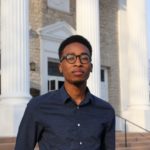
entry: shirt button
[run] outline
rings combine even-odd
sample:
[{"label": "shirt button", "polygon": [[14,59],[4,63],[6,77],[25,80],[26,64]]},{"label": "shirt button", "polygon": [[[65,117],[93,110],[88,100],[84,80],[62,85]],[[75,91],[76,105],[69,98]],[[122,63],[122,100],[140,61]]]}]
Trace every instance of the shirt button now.
[{"label": "shirt button", "polygon": [[82,144],[81,140],[79,144],[82,145],[83,143]]},{"label": "shirt button", "polygon": [[77,109],[79,109],[79,106],[77,106]]},{"label": "shirt button", "polygon": [[77,126],[80,127],[80,123],[78,123]]}]

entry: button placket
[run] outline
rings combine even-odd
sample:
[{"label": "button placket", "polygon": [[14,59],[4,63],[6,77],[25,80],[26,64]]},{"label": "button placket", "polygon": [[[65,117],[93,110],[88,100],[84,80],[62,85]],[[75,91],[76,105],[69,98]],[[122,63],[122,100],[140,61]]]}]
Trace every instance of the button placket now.
[{"label": "button placket", "polygon": [[79,110],[80,107],[79,106],[75,107]]},{"label": "button placket", "polygon": [[[80,127],[81,125],[79,121],[77,124],[77,127]],[[77,113],[79,113],[78,110],[79,110],[79,106],[75,107],[77,108]]]},{"label": "button placket", "polygon": [[81,145],[84,143],[81,141],[78,143]]},{"label": "button placket", "polygon": [[77,123],[77,126],[80,127],[80,123]]},{"label": "button placket", "polygon": [[80,114],[81,108],[78,104],[78,106],[76,106],[76,110],[77,120],[77,125],[76,123],[77,128],[78,138],[79,142],[78,140],[79,143],[79,146],[83,145],[83,142],[80,136],[82,124],[81,126],[80,118]]}]

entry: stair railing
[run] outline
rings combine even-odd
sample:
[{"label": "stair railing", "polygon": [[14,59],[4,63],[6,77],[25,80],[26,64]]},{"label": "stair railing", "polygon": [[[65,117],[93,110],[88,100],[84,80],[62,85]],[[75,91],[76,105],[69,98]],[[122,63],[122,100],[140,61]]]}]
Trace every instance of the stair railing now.
[{"label": "stair railing", "polygon": [[120,118],[120,119],[124,120],[124,139],[125,147],[128,147],[127,132],[127,123],[131,124],[136,127],[148,133],[150,133],[150,131],[144,128],[133,122],[128,120],[125,118],[124,118],[121,116],[117,114],[116,113],[116,117]]}]

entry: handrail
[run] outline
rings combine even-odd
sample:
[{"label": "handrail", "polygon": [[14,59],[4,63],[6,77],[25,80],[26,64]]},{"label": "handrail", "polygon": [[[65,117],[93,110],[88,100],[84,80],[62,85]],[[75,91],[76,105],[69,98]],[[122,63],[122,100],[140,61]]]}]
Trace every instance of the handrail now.
[{"label": "handrail", "polygon": [[116,115],[116,116],[122,119],[122,121],[123,119],[125,123],[124,126],[124,132],[125,130],[124,134],[125,142],[125,147],[128,147],[127,134],[127,123],[129,123],[147,132],[150,133],[150,131],[140,126],[133,122],[128,120],[125,118],[124,118],[121,116],[117,114]]},{"label": "handrail", "polygon": [[128,120],[125,118],[124,118],[121,116],[117,114],[116,115],[116,116],[124,120],[125,122],[125,120],[129,123],[147,132],[150,132],[150,130],[148,130],[140,126],[133,122]]}]

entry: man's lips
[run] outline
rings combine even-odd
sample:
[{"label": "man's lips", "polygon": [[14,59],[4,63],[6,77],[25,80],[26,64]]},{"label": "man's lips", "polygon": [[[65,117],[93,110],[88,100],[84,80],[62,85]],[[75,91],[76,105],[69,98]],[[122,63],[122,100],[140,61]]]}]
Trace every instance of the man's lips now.
[{"label": "man's lips", "polygon": [[84,71],[80,70],[75,70],[71,72],[75,75],[83,75],[84,73]]}]

